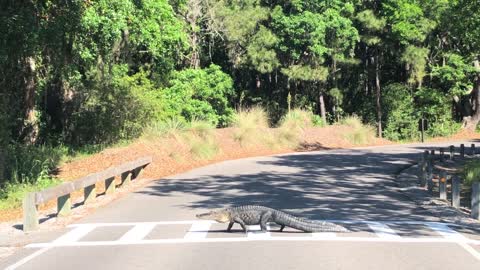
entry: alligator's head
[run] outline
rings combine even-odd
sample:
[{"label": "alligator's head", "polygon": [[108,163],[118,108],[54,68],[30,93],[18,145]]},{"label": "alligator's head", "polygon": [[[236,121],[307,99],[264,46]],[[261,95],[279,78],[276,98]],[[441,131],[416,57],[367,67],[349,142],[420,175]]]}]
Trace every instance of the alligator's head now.
[{"label": "alligator's head", "polygon": [[207,220],[214,220],[218,222],[223,223],[230,222],[230,216],[228,212],[224,210],[218,210],[214,211],[211,211],[206,213],[198,214],[196,216],[197,218]]}]

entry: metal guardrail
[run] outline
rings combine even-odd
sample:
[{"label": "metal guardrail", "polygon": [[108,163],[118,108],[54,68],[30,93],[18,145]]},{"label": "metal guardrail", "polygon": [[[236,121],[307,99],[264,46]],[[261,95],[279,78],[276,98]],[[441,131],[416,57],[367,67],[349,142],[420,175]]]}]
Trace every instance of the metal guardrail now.
[{"label": "metal guardrail", "polygon": [[91,174],[73,181],[61,184],[57,186],[37,192],[28,193],[23,200],[23,231],[29,231],[36,230],[39,225],[38,205],[43,204],[53,199],[57,199],[57,216],[65,216],[70,213],[72,206],[70,194],[78,190],[84,189],[84,204],[88,204],[95,200],[97,196],[95,186],[97,182],[105,181],[105,194],[111,194],[115,192],[116,186],[114,180],[116,176],[121,176],[121,186],[127,186],[132,180],[137,179],[141,176],[144,168],[152,162],[152,157],[145,157],[114,167],[109,168],[103,171]]}]

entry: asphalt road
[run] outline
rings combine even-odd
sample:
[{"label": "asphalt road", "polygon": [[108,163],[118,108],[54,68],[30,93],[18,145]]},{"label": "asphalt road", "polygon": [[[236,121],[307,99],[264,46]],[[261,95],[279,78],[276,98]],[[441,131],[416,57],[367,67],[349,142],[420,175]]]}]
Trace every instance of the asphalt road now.
[{"label": "asphalt road", "polygon": [[[410,145],[300,153],[238,160],[219,163],[155,182],[140,191],[125,196],[65,229],[32,244],[0,262],[0,269],[67,269],[71,270],[90,269],[282,269],[436,269],[480,269],[480,230],[450,226],[415,205],[397,189],[393,181],[396,173],[416,159],[427,145]],[[301,216],[321,220],[332,220],[349,228],[352,233],[302,233],[290,229],[283,233],[276,232],[273,224],[269,233],[261,233],[253,226],[246,235],[236,223],[233,233],[225,233],[226,225],[195,220],[195,214],[212,209],[241,204],[259,204],[288,211]]]}]

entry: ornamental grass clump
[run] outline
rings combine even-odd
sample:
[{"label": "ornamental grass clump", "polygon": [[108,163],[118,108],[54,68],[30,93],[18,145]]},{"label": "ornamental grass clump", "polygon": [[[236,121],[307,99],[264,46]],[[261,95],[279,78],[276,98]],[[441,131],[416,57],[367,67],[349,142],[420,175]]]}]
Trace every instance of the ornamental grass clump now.
[{"label": "ornamental grass clump", "polygon": [[233,134],[235,141],[239,142],[242,147],[246,147],[254,145],[270,145],[272,138],[271,134],[269,130],[269,119],[265,110],[260,107],[254,107],[247,110],[243,109],[238,111],[234,116],[233,125],[232,125],[235,130]]},{"label": "ornamental grass clump", "polygon": [[344,138],[354,145],[361,145],[365,144],[372,143],[375,137],[375,130],[372,126],[363,124],[360,119],[356,116],[352,116],[342,119],[341,124],[346,126],[352,129],[344,134]]}]

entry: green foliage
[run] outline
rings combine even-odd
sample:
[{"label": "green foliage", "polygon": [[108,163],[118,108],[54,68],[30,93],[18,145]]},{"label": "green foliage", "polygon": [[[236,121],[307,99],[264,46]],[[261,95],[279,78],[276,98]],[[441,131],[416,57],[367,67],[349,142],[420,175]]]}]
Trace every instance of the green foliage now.
[{"label": "green foliage", "polygon": [[384,88],[383,102],[384,120],[384,136],[388,139],[396,141],[402,141],[415,140],[419,138],[418,127],[418,117],[413,106],[414,102],[410,89],[406,86],[401,84],[390,84]]},{"label": "green foliage", "polygon": [[467,161],[463,168],[462,175],[465,182],[465,183],[470,185],[474,182],[476,182],[480,181],[480,160],[476,159],[472,160]]},{"label": "green foliage", "polygon": [[8,179],[10,183],[17,184],[33,184],[50,178],[49,174],[52,172],[68,153],[68,149],[62,146],[54,147],[45,145],[39,146],[31,146],[19,144],[10,144],[7,149],[6,162],[6,179]]},{"label": "green foliage", "polygon": [[416,92],[417,115],[425,117],[429,122],[429,128],[426,132],[428,136],[436,137],[437,136],[447,136],[453,134],[458,131],[460,127],[460,123],[455,123],[451,113],[445,113],[450,111],[452,100],[441,91],[437,89],[423,88]]},{"label": "green foliage", "polygon": [[462,96],[466,95],[471,91],[472,87],[472,78],[475,72],[475,68],[471,64],[467,63],[465,59],[460,55],[453,53],[448,53],[444,56],[445,58],[445,65],[439,65],[432,67],[432,75],[438,77],[442,86],[452,97],[457,96]]},{"label": "green foliage", "polygon": [[217,126],[227,126],[232,120],[234,110],[230,107],[229,100],[233,94],[233,84],[232,80],[228,75],[221,71],[220,67],[216,65],[212,65],[205,69],[187,69],[174,73],[169,87],[162,90],[160,96],[165,102],[165,109],[164,113],[166,119],[180,115],[188,121],[195,119],[201,119],[209,122]]}]

